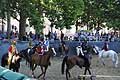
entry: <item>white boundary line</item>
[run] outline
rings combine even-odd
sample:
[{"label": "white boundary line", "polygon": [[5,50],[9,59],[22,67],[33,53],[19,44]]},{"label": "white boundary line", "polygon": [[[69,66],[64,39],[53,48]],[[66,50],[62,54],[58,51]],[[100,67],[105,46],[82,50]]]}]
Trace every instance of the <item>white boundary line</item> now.
[{"label": "white boundary line", "polygon": [[120,78],[120,76],[116,76],[104,75],[80,75],[77,77],[105,77],[103,78],[107,77],[106,78],[110,77],[115,78]]}]

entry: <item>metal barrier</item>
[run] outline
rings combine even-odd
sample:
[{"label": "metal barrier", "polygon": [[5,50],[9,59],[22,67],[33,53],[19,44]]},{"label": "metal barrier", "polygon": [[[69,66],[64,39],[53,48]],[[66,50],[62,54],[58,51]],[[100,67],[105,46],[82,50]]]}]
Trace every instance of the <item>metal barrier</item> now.
[{"label": "metal barrier", "polygon": [[25,75],[20,73],[18,73],[14,72],[10,70],[0,66],[0,80],[32,80]]},{"label": "metal barrier", "polygon": [[78,78],[79,79],[81,80],[81,78],[85,77],[83,78],[88,77],[92,78],[92,80],[97,80],[97,78],[120,78],[120,76],[116,76],[104,75],[79,75]]}]

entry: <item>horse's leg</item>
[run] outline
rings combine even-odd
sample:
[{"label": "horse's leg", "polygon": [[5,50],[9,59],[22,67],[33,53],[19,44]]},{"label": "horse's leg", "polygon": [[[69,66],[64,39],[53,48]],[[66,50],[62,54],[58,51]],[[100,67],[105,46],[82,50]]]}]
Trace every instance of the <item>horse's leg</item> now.
[{"label": "horse's leg", "polygon": [[[85,68],[84,75],[86,75],[88,69],[87,68],[86,66]],[[85,80],[85,77],[83,77],[83,80]]]},{"label": "horse's leg", "polygon": [[41,66],[40,65],[42,73],[36,78],[38,78],[44,74],[43,67]]},{"label": "horse's leg", "polygon": [[14,63],[11,63],[10,66],[10,70],[13,69],[13,72],[17,72],[17,67],[15,66],[18,66]]},{"label": "horse's leg", "polygon": [[[90,68],[87,68],[87,69],[89,73],[90,76],[91,74]],[[93,74],[90,78],[92,80],[94,76]]]},{"label": "horse's leg", "polygon": [[105,66],[104,59],[102,58],[100,58],[101,63]]},{"label": "horse's leg", "polygon": [[89,68],[87,69],[90,75],[91,75],[91,72]]},{"label": "horse's leg", "polygon": [[30,67],[32,71],[32,77],[36,78],[35,77],[34,72],[35,69],[34,64],[31,64]]},{"label": "horse's leg", "polygon": [[66,80],[68,80],[68,74],[67,76],[68,72],[68,69],[66,69]]},{"label": "horse's leg", "polygon": [[34,64],[33,70],[35,70],[37,66],[37,64]]},{"label": "horse's leg", "polygon": [[68,80],[68,74],[70,78],[71,76],[71,75],[68,68],[66,68],[66,79]]},{"label": "horse's leg", "polygon": [[44,72],[43,79],[45,79],[45,76],[48,66],[45,66],[45,71]]},{"label": "horse's leg", "polygon": [[19,72],[19,68],[16,68],[16,72]]},{"label": "horse's leg", "polygon": [[115,67],[119,67],[117,66],[118,64],[118,58],[117,54],[115,54],[110,58],[112,58],[113,66]]}]

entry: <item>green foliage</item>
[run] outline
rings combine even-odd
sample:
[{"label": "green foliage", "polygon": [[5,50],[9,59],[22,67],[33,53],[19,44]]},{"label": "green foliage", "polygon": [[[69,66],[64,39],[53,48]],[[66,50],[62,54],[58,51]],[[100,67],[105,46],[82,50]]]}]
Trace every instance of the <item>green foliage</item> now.
[{"label": "green foliage", "polygon": [[84,8],[84,4],[83,0],[43,0],[43,2],[46,8],[46,15],[52,23],[54,23],[55,26],[56,24],[56,28],[61,27],[59,28],[63,28],[65,27],[69,29],[71,27],[69,26],[75,23],[75,22],[83,12]]}]

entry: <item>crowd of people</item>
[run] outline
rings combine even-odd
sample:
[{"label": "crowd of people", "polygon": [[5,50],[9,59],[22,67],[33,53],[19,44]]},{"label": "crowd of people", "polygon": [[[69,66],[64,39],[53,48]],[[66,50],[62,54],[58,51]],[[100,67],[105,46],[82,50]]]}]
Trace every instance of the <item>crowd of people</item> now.
[{"label": "crowd of people", "polygon": [[91,32],[88,32],[82,31],[78,33],[75,33],[74,38],[74,40],[79,40],[80,41],[84,39],[85,38],[89,41],[111,41],[109,42],[113,41],[116,41],[118,37],[117,33],[112,33],[114,32],[108,33],[101,33],[101,34],[98,32],[95,33],[95,34]]}]

